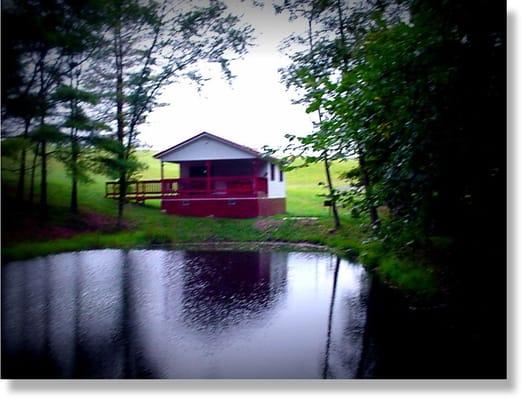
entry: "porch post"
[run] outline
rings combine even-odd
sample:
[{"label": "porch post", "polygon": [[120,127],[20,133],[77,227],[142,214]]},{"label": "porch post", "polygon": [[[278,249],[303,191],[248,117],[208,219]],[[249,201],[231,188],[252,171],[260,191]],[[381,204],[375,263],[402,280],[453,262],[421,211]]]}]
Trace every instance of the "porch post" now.
[{"label": "porch post", "polygon": [[165,162],[161,161],[161,172],[160,183],[161,195],[163,198],[164,192],[164,163]]},{"label": "porch post", "polygon": [[206,186],[208,195],[210,194],[211,190],[211,160],[207,160],[206,163]]},{"label": "porch post", "polygon": [[257,186],[256,173],[256,169],[257,159],[253,159],[252,162],[252,189],[253,195],[257,195]]}]

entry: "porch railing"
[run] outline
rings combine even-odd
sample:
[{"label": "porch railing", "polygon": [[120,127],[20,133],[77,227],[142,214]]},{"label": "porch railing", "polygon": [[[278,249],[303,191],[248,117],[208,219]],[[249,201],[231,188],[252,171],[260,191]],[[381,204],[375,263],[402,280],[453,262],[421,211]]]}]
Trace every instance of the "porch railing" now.
[{"label": "porch railing", "polygon": [[[218,177],[186,178],[155,180],[143,180],[127,182],[126,198],[133,199],[139,201],[150,199],[158,199],[175,197],[180,198],[221,198],[244,197],[263,197],[267,196],[267,178],[244,176],[233,176],[231,177]],[[118,181],[106,182],[106,198],[117,198],[119,195],[119,185]]]}]

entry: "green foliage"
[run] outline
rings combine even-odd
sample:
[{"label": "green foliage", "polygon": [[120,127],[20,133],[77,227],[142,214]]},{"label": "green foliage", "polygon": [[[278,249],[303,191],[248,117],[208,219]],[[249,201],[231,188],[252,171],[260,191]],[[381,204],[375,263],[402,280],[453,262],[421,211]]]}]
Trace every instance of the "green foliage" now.
[{"label": "green foliage", "polygon": [[[76,97],[85,102],[95,103],[85,92],[77,91],[64,85],[64,80],[71,77],[72,71],[88,59],[86,55],[96,46],[98,21],[101,15],[102,5],[97,1],[55,0],[31,0],[31,1],[2,2],[3,23],[2,28],[2,52],[10,58],[9,62],[2,66],[2,115],[5,128],[3,132],[9,136],[21,135],[33,141],[39,150],[41,174],[40,180],[41,190],[40,204],[41,216],[45,217],[47,213],[47,159],[49,142],[62,148],[59,151],[68,170],[75,176],[78,169],[68,161],[76,157],[65,158],[63,149],[69,137],[62,129],[67,128],[85,130],[89,121],[86,115],[79,110],[65,117],[61,114],[63,102],[70,102]],[[17,191],[20,201],[24,196],[25,178],[25,148],[21,158],[20,175]],[[33,191],[33,180],[31,180],[31,194]],[[32,163],[36,166],[36,157]]]},{"label": "green foliage", "polygon": [[21,153],[22,149],[29,147],[30,143],[29,139],[22,137],[16,137],[12,138],[9,138],[2,141],[1,146],[1,153],[3,159],[5,157],[17,160]]},{"label": "green foliage", "polygon": [[[131,179],[137,176],[141,171],[147,167],[146,164],[142,163],[135,154],[131,154],[125,159],[119,158],[117,153],[111,152],[107,152],[106,155],[96,155],[92,158],[96,163],[95,170],[98,172],[103,174],[108,177],[117,180],[120,175],[120,171],[126,171],[127,179]],[[119,142],[110,139],[105,142],[112,142],[115,144],[114,148],[119,148]]]},{"label": "green foliage", "polygon": [[[480,210],[487,212],[492,192],[485,188],[503,186],[503,145],[490,153],[486,127],[481,125],[478,110],[503,118],[503,74],[496,62],[503,59],[504,30],[488,17],[490,8],[486,3],[440,2],[417,0],[351,3],[333,0],[319,6],[317,2],[281,2],[277,11],[289,10],[291,17],[304,16],[310,21],[309,34],[295,37],[295,44],[303,44],[303,49],[292,54],[293,64],[282,73],[286,84],[303,90],[299,101],[307,105],[307,112],[322,112],[322,119],[313,135],[298,139],[290,135],[290,151],[305,146],[308,151],[340,158],[357,155],[360,163],[359,177],[354,170],[350,190],[338,197],[356,216],[379,207],[386,210],[382,218],[381,240],[398,251],[419,246],[425,248],[430,234],[463,235],[470,229],[462,221],[466,215],[470,224],[476,224],[481,215]],[[483,164],[481,153],[488,160]]]},{"label": "green foliage", "polygon": [[54,143],[58,143],[62,142],[66,140],[66,135],[62,132],[58,126],[50,124],[41,124],[34,129],[31,133],[32,138],[37,141],[45,141]]},{"label": "green foliage", "polygon": [[[207,5],[182,2],[127,0],[82,1],[72,0],[33,0],[16,2],[3,2],[2,50],[9,60],[2,68],[2,115],[9,123],[3,132],[10,136],[25,135],[38,142],[42,151],[41,158],[42,211],[46,209],[46,186],[47,142],[58,143],[57,154],[66,167],[74,182],[87,178],[87,169],[98,161],[101,169],[122,180],[135,175],[142,167],[133,154],[139,143],[139,127],[154,108],[161,105],[158,100],[163,88],[178,79],[188,77],[199,82],[204,78],[194,68],[197,63],[204,61],[219,64],[228,80],[232,77],[229,67],[230,59],[246,52],[252,32],[251,27],[240,24],[240,18],[228,13],[225,3],[216,0]],[[98,159],[88,157],[94,142],[89,139],[109,129],[113,131],[108,136],[120,143],[119,152],[105,150]],[[23,194],[24,169],[21,165],[21,190]],[[123,197],[119,205],[120,215],[123,211]]]},{"label": "green foliage", "polygon": [[[204,79],[195,66],[204,61],[219,64],[228,80],[232,76],[228,66],[232,57],[245,53],[252,31],[251,27],[242,25],[239,18],[228,13],[225,3],[216,0],[206,5],[184,2],[124,0],[106,0],[106,13],[100,21],[105,33],[100,36],[99,46],[94,50],[92,61],[96,68],[90,80],[91,86],[98,93],[103,93],[103,106],[112,111],[103,115],[104,121],[113,128],[108,141],[100,143],[105,153],[96,158],[102,171],[112,178],[117,178],[122,186],[126,186],[126,179],[130,179],[140,171],[141,165],[133,155],[139,143],[140,127],[154,108],[162,105],[158,100],[164,88],[177,80],[186,78],[194,79],[199,85]],[[118,203],[118,226],[122,221],[126,194],[121,191]],[[83,127],[84,121],[77,114],[73,125]]]},{"label": "green foliage", "polygon": [[62,84],[55,91],[52,96],[55,101],[62,102],[74,102],[87,103],[92,105],[96,105],[99,101],[100,97],[94,93],[71,86]]},{"label": "green foliage", "polygon": [[378,271],[383,278],[397,285],[401,288],[417,292],[419,294],[425,294],[429,295],[433,294],[437,291],[434,273],[426,266],[414,263],[408,260],[401,260],[392,256],[381,261]]}]

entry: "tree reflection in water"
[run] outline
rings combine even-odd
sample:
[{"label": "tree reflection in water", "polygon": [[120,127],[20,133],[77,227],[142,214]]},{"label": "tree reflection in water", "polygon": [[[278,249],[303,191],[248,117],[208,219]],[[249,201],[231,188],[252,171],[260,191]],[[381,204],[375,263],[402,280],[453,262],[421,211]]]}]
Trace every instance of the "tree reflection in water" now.
[{"label": "tree reflection in water", "polygon": [[363,268],[326,253],[311,253],[263,251],[253,252],[195,252],[152,250],[99,250],[64,254],[7,264],[2,268],[2,377],[183,378],[350,378],[356,375],[361,354],[367,306],[368,277]]}]

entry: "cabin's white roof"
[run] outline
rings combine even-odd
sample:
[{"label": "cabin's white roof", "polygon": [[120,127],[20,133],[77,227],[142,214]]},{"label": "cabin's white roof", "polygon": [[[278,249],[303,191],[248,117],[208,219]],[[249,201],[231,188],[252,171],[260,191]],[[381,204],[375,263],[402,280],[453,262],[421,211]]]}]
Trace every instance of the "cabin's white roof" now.
[{"label": "cabin's white roof", "polygon": [[163,161],[174,162],[208,160],[235,159],[246,159],[263,158],[263,154],[253,149],[238,144],[207,132],[203,132],[154,155],[154,157]]}]

